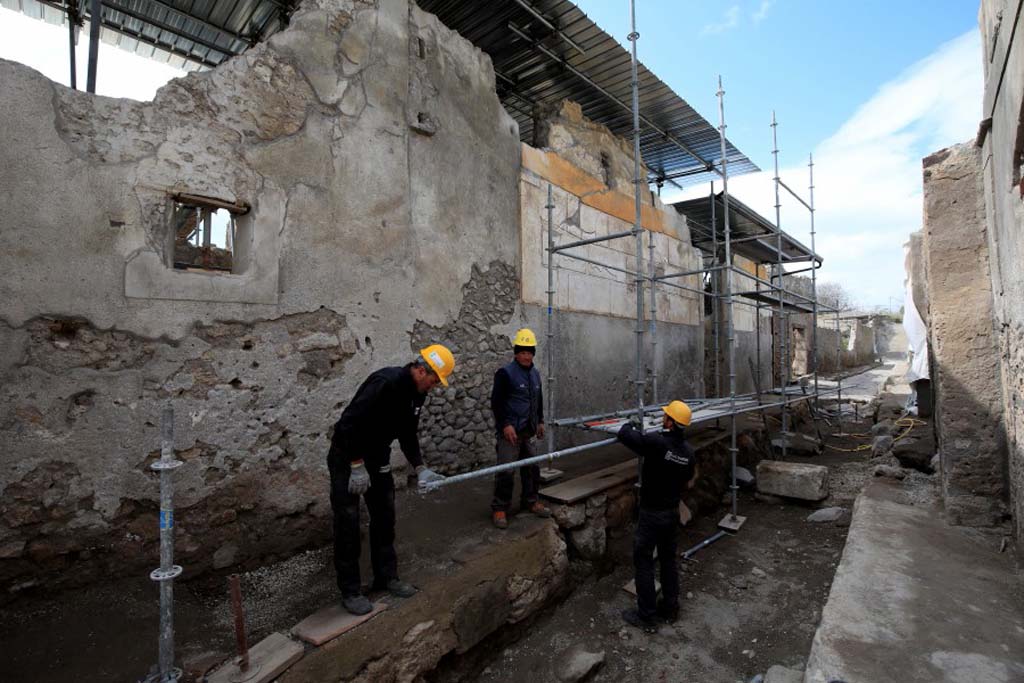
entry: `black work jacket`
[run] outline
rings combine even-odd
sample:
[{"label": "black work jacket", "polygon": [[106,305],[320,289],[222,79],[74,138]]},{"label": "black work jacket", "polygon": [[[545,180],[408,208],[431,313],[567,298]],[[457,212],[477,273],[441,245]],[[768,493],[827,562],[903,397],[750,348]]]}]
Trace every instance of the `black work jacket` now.
[{"label": "black work jacket", "polygon": [[640,507],[652,510],[663,510],[677,507],[684,487],[693,476],[697,462],[694,452],[685,439],[682,428],[644,434],[629,424],[625,424],[616,435],[621,442],[643,458],[641,476]]},{"label": "black work jacket", "polygon": [[426,396],[417,390],[411,374],[412,363],[402,367],[388,367],[375,371],[363,382],[335,425],[330,456],[348,461],[365,460],[370,467],[381,467],[390,463],[390,445],[397,438],[404,455],[412,466],[417,467],[423,462],[417,435],[419,415]]},{"label": "black work jacket", "polygon": [[495,372],[491,396],[491,405],[495,423],[496,432],[500,434],[505,426],[512,426],[517,432],[535,434],[538,425],[543,423],[543,395],[540,375],[534,364],[526,369],[514,360]]}]

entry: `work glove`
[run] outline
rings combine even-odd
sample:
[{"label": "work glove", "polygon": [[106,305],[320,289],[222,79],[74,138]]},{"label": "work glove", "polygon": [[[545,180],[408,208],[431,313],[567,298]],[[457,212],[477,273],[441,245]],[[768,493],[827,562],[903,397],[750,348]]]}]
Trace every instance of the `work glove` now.
[{"label": "work glove", "polygon": [[352,462],[348,486],[349,493],[355,495],[361,495],[365,493],[370,486],[370,477],[362,461]]},{"label": "work glove", "polygon": [[643,430],[643,422],[641,418],[636,414],[632,414],[628,419],[628,423],[635,429],[641,431]]},{"label": "work glove", "polygon": [[445,479],[445,477],[435,472],[428,467],[420,465],[417,469],[417,479],[419,487],[423,487],[429,483],[441,481]]}]

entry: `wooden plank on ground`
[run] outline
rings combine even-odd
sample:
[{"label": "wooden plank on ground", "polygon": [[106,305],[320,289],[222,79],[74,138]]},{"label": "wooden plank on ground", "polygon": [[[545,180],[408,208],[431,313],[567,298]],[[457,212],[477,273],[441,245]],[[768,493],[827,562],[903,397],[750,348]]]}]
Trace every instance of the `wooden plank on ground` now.
[{"label": "wooden plank on ground", "polygon": [[387,608],[387,604],[382,602],[374,603],[372,611],[365,615],[353,615],[346,611],[339,601],[320,610],[309,616],[292,628],[291,633],[297,637],[316,646],[322,645],[375,616],[382,611]]},{"label": "wooden plank on ground", "polygon": [[276,679],[293,664],[303,657],[304,651],[302,644],[290,639],[283,634],[274,632],[249,650],[250,669],[243,673],[234,659],[206,677],[207,683],[235,683],[242,680],[248,683],[268,683]]},{"label": "wooden plank on ground", "polygon": [[625,462],[549,487],[539,490],[542,496],[555,501],[568,504],[574,503],[616,486],[630,482],[637,478],[637,462],[634,458]]}]

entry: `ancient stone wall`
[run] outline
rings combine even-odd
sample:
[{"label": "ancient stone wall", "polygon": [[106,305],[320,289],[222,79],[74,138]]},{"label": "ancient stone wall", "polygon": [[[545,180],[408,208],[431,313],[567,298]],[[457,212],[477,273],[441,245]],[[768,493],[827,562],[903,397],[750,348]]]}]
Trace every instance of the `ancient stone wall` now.
[{"label": "ancient stone wall", "polygon": [[990,123],[987,134],[981,135],[986,215],[994,314],[1001,373],[1002,397],[1008,452],[1008,468],[1012,510],[1017,538],[1024,541],[1024,280],[1019,273],[1024,259],[1024,124],[1024,39],[1020,28],[1021,0],[982,0],[979,16],[984,53],[985,83],[982,118]]},{"label": "ancient stone wall", "polygon": [[931,381],[937,396],[936,411],[944,502],[949,519],[956,524],[981,525],[999,523],[1006,509],[1006,446],[1003,428],[999,358],[993,326],[990,268],[982,189],[981,157],[976,147],[964,144],[939,151],[924,160],[924,243],[927,262],[927,293],[929,304],[929,344],[934,373]]},{"label": "ancient stone wall", "polygon": [[[0,123],[7,132],[0,154],[4,207],[0,220],[0,349],[0,584],[7,595],[34,584],[83,581],[151,568],[157,556],[157,480],[147,467],[158,454],[160,412],[168,402],[175,408],[176,504],[177,560],[191,577],[207,568],[266,560],[330,538],[325,458],[333,424],[363,378],[377,367],[407,363],[427,340],[448,343],[459,361],[450,390],[431,399],[424,419],[428,462],[448,472],[485,458],[487,403],[479,379],[505,354],[507,334],[517,326],[519,143],[517,127],[498,102],[489,58],[407,0],[312,0],[302,4],[287,29],[214,70],[170,81],[149,103],[110,99],[69,90],[20,65],[0,60]],[[173,268],[172,195],[202,195],[239,208],[233,272]]]}]

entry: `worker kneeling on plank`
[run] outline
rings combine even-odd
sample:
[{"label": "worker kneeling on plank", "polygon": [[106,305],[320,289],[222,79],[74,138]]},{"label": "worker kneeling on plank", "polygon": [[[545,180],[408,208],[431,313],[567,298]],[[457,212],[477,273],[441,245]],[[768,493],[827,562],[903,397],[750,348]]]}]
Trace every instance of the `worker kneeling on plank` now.
[{"label": "worker kneeling on plank", "polygon": [[362,593],[359,563],[361,550],[359,512],[360,496],[364,496],[370,517],[369,536],[374,590],[386,590],[398,597],[409,597],[417,591],[414,586],[398,578],[395,544],[395,491],[390,462],[390,445],[397,438],[404,455],[416,472],[420,485],[445,478],[424,465],[417,434],[419,417],[427,393],[439,383],[446,386],[454,365],[453,354],[443,345],[435,344],[423,348],[418,359],[402,367],[387,367],[373,372],[362,384],[336,424],[328,457],[331,485],[330,497],[333,513],[334,535],[334,561],[344,608],[354,615],[368,614],[373,606]]},{"label": "worker kneeling on plank", "polygon": [[[534,437],[544,438],[543,399],[540,374],[533,364],[536,347],[536,337],[531,330],[524,328],[518,331],[513,340],[514,359],[495,373],[491,397],[491,404],[495,422],[497,464],[507,464],[535,455]],[[493,525],[502,529],[508,526],[507,518],[514,489],[515,478],[513,469],[495,474],[494,493],[491,505]],[[551,511],[539,501],[540,468],[537,464],[520,467],[521,491],[521,509],[542,517],[551,517]]]},{"label": "worker kneeling on plank", "polygon": [[[696,456],[684,437],[684,429],[691,422],[691,410],[684,402],[676,400],[663,408],[663,431],[644,435],[634,424],[626,423],[618,433],[618,439],[642,458],[639,516],[634,539],[633,554],[638,607],[621,613],[625,621],[648,632],[656,632],[656,617],[671,622],[677,618],[679,606],[679,583],[676,564],[679,506],[682,490],[696,473]],[[656,603],[654,552],[657,548],[663,599]]]}]

